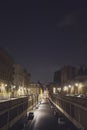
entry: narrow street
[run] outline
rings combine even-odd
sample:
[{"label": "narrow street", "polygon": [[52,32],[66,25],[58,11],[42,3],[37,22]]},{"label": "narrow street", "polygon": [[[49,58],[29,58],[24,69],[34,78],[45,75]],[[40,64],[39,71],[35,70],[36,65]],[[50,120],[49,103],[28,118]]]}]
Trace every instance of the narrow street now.
[{"label": "narrow street", "polygon": [[57,130],[57,120],[54,116],[52,112],[51,108],[48,101],[47,100],[43,100],[45,101],[42,101],[41,105],[39,107],[34,113],[35,117],[34,115],[34,118],[28,126],[27,130]]},{"label": "narrow street", "polygon": [[67,119],[66,123],[67,121],[67,124],[63,125],[62,126],[58,125],[58,117],[57,119],[55,115],[54,117],[54,108],[53,110],[52,105],[48,100],[44,99],[40,105],[39,108],[34,111],[34,116],[33,120],[28,122],[28,125],[26,129],[24,130],[76,130],[74,126],[73,127]]},{"label": "narrow street", "polygon": [[[56,108],[48,99],[43,99],[41,103],[38,108],[35,109],[31,111],[28,111],[27,114],[30,114],[28,113],[33,112],[34,114],[34,118],[31,120],[27,120],[26,118],[27,123],[26,121],[25,129],[24,127],[25,121],[23,120],[20,122],[16,124],[10,129],[8,130],[78,130],[63,114],[57,109]],[[59,119],[61,118],[62,120],[60,121]],[[54,113],[56,112],[57,114]]]}]

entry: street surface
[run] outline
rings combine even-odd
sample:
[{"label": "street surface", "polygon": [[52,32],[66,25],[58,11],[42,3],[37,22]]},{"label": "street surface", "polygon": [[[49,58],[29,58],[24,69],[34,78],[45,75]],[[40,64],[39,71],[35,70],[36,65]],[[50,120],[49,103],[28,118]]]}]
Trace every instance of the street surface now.
[{"label": "street surface", "polygon": [[27,130],[57,130],[57,120],[54,116],[51,109],[49,104],[48,101],[42,101],[41,105],[39,107],[34,113],[34,115],[35,115],[33,120],[32,121],[28,126]]},{"label": "street surface", "polygon": [[66,119],[67,124],[60,126],[62,125],[58,125],[58,117],[54,116],[54,108],[53,110],[52,105],[48,100],[44,99],[40,105],[39,108],[34,111],[34,119],[33,120],[28,122],[27,128],[24,130],[76,130],[74,126],[72,126],[72,124]]},{"label": "street surface", "polygon": [[[65,118],[63,114],[59,112],[53,104],[47,99],[43,99],[41,103],[37,109],[31,111],[34,112],[34,116],[33,120],[25,120],[27,121],[25,127],[26,128],[23,128],[25,123],[24,119],[21,124],[22,125],[18,125],[18,122],[16,126],[15,124],[11,129],[8,130],[79,130],[77,129],[76,129],[70,121],[66,118]],[[59,117],[63,117],[64,119],[64,126],[63,124],[59,124],[58,121]],[[57,115],[55,115],[55,111],[57,111]],[[27,115],[29,113],[28,111]]]}]

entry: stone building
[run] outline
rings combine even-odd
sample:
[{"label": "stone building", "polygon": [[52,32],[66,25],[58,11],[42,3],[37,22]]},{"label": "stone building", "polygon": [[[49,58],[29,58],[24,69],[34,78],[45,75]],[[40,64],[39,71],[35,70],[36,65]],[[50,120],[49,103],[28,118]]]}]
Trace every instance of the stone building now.
[{"label": "stone building", "polygon": [[12,83],[14,83],[16,95],[20,95],[18,96],[23,95],[27,95],[27,89],[28,89],[31,77],[31,75],[27,72],[25,68],[19,64],[14,64],[14,82]]},{"label": "stone building", "polygon": [[65,67],[61,68],[61,85],[63,85],[72,80],[73,78],[74,80],[74,78],[77,74],[77,69],[75,67],[67,65],[68,66],[63,66]]},{"label": "stone building", "polygon": [[8,97],[10,90],[11,92],[11,87],[13,83],[13,72],[14,74],[13,63],[14,63],[12,58],[7,52],[0,48],[0,98],[4,98]]},{"label": "stone building", "polygon": [[54,72],[53,83],[56,84],[61,85],[61,70],[57,70],[59,71]]}]

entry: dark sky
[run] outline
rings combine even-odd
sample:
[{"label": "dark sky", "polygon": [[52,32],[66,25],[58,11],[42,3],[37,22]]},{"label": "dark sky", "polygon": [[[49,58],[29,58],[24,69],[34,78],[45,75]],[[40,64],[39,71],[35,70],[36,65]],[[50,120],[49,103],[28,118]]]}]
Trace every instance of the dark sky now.
[{"label": "dark sky", "polygon": [[18,2],[14,1],[7,1],[7,3],[0,3],[0,43],[1,47],[5,48],[13,58],[14,59],[16,63],[20,63],[21,64],[31,73],[32,77],[32,81],[36,81],[40,80],[42,82],[47,82],[52,81],[53,76],[53,72],[61,67],[66,64],[74,65],[87,64],[87,5],[86,0],[53,0],[28,0],[28,2],[24,1]]}]

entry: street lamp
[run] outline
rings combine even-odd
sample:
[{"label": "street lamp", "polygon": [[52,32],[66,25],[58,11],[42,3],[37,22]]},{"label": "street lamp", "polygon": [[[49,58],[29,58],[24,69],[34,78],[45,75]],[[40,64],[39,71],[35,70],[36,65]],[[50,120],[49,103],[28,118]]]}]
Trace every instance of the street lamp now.
[{"label": "street lamp", "polygon": [[78,92],[78,88],[79,84],[77,83],[75,83],[75,93],[77,96]]},{"label": "street lamp", "polygon": [[68,86],[69,90],[69,96],[71,93],[71,85]]},{"label": "street lamp", "polygon": [[54,86],[53,88],[53,92],[55,95],[56,91],[56,88]]},{"label": "street lamp", "polygon": [[71,88],[71,85],[69,85],[69,88]]},{"label": "street lamp", "polygon": [[63,90],[64,92],[64,94],[68,94],[68,86],[64,86]]},{"label": "street lamp", "polygon": [[60,93],[61,91],[61,87],[57,88],[58,92]]},{"label": "street lamp", "polygon": [[75,86],[78,87],[78,83],[75,83]]}]

